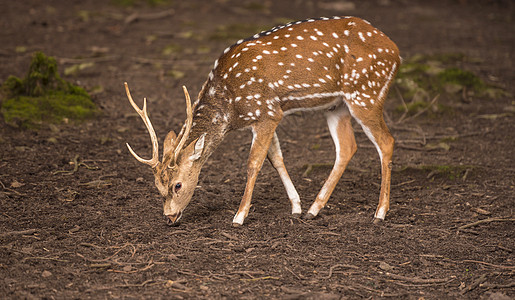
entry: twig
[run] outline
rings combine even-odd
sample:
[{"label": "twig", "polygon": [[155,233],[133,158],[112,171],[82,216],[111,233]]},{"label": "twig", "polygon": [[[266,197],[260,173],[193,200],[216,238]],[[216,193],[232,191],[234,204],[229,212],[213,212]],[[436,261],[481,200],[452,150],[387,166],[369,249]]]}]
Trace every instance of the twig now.
[{"label": "twig", "polygon": [[20,196],[24,196],[26,195],[19,192],[12,189],[8,188],[4,185],[2,181],[0,181],[0,184],[4,190],[14,193]]},{"label": "twig", "polygon": [[63,175],[71,175],[78,171],[79,165],[78,161],[79,155],[75,155],[71,162],[74,166],[73,170],[71,171],[61,171],[63,170],[56,171],[51,174],[55,175],[61,173],[63,173]]},{"label": "twig", "polygon": [[392,187],[397,187],[412,183],[416,181],[417,180],[408,180],[410,181],[406,181],[398,184],[392,185]]},{"label": "twig", "polygon": [[426,107],[418,112],[412,116],[405,118],[404,121],[411,120],[409,119],[414,119],[424,113],[430,109],[435,102],[436,102],[440,95],[438,93]]},{"label": "twig", "polygon": [[172,15],[176,12],[175,11],[174,9],[169,9],[171,10],[162,11],[155,13],[139,14],[141,13],[136,12],[126,17],[124,22],[126,26],[127,25],[138,20],[155,20],[167,17]]},{"label": "twig", "polygon": [[409,146],[401,144],[397,145],[396,148],[397,148],[409,150],[418,151],[424,151],[428,152],[437,150],[440,148],[422,148]]},{"label": "twig", "polygon": [[136,63],[143,64],[152,64],[150,65],[159,64],[164,66],[171,65],[177,67],[188,67],[188,68],[200,66],[205,65],[209,65],[211,64],[210,60],[209,62],[199,61],[194,61],[196,62],[185,60],[181,61],[165,60],[154,59],[142,57],[130,57],[129,59]]},{"label": "twig", "polygon": [[220,232],[220,234],[227,238],[231,240],[238,241],[240,240],[238,238],[234,236],[224,232]]},{"label": "twig", "polygon": [[303,280],[304,278],[301,277],[295,273],[290,269],[286,266],[285,265],[285,269],[289,272],[295,277],[299,280]]},{"label": "twig", "polygon": [[476,226],[484,223],[497,222],[511,222],[515,221],[515,218],[504,219],[500,218],[487,218],[489,219],[485,219],[481,220],[471,223],[463,225],[457,228],[457,230],[460,230]]},{"label": "twig", "polygon": [[262,275],[265,273],[262,271],[233,271],[230,273],[235,274],[239,274],[246,275],[251,278],[256,278],[252,275]]},{"label": "twig", "polygon": [[94,268],[101,268],[99,269],[110,268],[112,265],[112,263],[93,263],[95,264],[90,264],[89,267]]},{"label": "twig", "polygon": [[468,286],[468,287],[463,289],[460,293],[462,295],[463,295],[468,292],[471,291],[476,288],[480,286],[480,284],[486,281],[487,279],[485,274],[482,275]]},{"label": "twig", "polygon": [[150,260],[150,262],[144,267],[140,269],[129,271],[113,270],[109,270],[109,271],[117,273],[131,274],[139,272],[142,272],[148,270],[154,266],[155,264],[152,263],[152,260]]},{"label": "twig", "polygon": [[239,280],[246,281],[252,281],[267,280],[271,279],[278,280],[281,278],[270,276],[265,276],[263,277],[248,279],[241,279]]},{"label": "twig", "polygon": [[447,281],[439,283],[435,283],[419,284],[412,284],[395,281],[396,280],[392,281],[394,284],[399,285],[405,287],[425,287],[443,285],[448,284],[456,279],[456,277],[452,277],[454,278],[451,278]]},{"label": "twig", "polygon": [[60,258],[44,257],[27,257],[22,260],[24,262],[28,260],[35,259],[45,260],[49,260],[63,262],[68,262],[68,260],[58,259]]},{"label": "twig", "polygon": [[33,234],[38,230],[34,229],[28,229],[26,230],[14,231],[6,232],[0,235],[0,237],[3,237],[11,235],[29,235]]},{"label": "twig", "polygon": [[509,288],[515,287],[515,282],[510,282],[512,283],[504,284],[487,284],[489,283],[484,284],[480,284],[480,287],[485,287],[490,289],[494,289]]},{"label": "twig", "polygon": [[344,268],[348,268],[359,269],[359,267],[353,265],[343,264],[337,264],[330,267],[328,276],[327,276],[323,279],[330,279],[332,276],[335,268],[341,267]]},{"label": "twig", "polygon": [[515,270],[515,266],[511,266],[499,265],[494,264],[481,261],[471,260],[463,260],[463,262],[468,262],[481,264],[497,268],[504,269]]},{"label": "twig", "polygon": [[104,290],[109,290],[115,288],[121,288],[138,287],[142,287],[151,283],[153,284],[157,284],[167,282],[167,280],[157,280],[149,279],[140,284],[130,284],[122,285],[108,286],[100,287],[93,289],[89,289],[84,292],[90,292]]},{"label": "twig", "polygon": [[460,134],[448,135],[436,135],[427,137],[427,139],[441,139],[454,138],[469,137],[484,134],[491,132],[494,129],[486,129],[488,130],[477,131],[464,133]]},{"label": "twig", "polygon": [[105,248],[100,246],[99,246],[89,243],[80,243],[79,245],[81,246],[95,248]]},{"label": "twig", "polygon": [[58,62],[61,64],[67,64],[65,63],[74,64],[78,64],[88,62],[94,62],[92,63],[100,62],[104,62],[114,60],[119,58],[121,56],[117,55],[112,55],[110,56],[99,57],[83,58],[79,59],[65,58],[57,58]]},{"label": "twig", "polygon": [[181,274],[193,276],[203,278],[208,278],[209,280],[209,276],[201,275],[194,273],[190,271],[177,270],[176,272]]},{"label": "twig", "polygon": [[156,281],[153,279],[149,279],[140,284],[130,284],[114,286],[117,287],[121,288],[134,287],[142,287],[150,283],[152,283]]},{"label": "twig", "polygon": [[360,288],[368,291],[377,293],[381,296],[379,297],[399,297],[406,294],[401,293],[397,294],[394,294],[386,293],[383,291],[374,289],[357,283],[353,284]]},{"label": "twig", "polygon": [[421,284],[430,283],[441,283],[446,282],[453,278],[454,276],[449,277],[451,278],[433,278],[427,279],[415,277],[409,277],[386,272],[385,274],[391,278],[405,281],[415,283]]},{"label": "twig", "polygon": [[401,100],[403,106],[405,110],[403,114],[398,120],[398,121],[394,123],[398,124],[401,123],[404,119],[409,111],[409,110],[405,101],[398,87],[396,85],[395,87],[396,91],[398,95]]}]

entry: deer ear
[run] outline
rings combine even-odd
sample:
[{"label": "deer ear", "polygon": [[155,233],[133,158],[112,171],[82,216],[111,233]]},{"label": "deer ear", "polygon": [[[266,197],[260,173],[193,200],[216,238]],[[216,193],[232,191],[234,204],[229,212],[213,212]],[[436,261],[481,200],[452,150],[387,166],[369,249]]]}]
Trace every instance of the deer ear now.
[{"label": "deer ear", "polygon": [[174,131],[170,131],[165,138],[164,143],[164,147],[163,158],[170,154],[171,153],[175,150],[176,136],[175,132]]},{"label": "deer ear", "polygon": [[205,139],[206,133],[203,133],[200,138],[195,142],[194,150],[193,154],[189,157],[193,160],[196,160],[200,158],[203,150],[204,149]]}]

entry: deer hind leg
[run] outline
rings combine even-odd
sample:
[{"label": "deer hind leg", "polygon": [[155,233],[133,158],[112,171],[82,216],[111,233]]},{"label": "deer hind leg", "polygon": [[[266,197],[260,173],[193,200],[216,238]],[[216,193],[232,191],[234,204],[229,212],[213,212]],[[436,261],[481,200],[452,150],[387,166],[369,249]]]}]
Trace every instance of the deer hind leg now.
[{"label": "deer hind leg", "polygon": [[326,115],[329,130],[335,146],[336,154],[335,164],[328,178],[307,213],[305,218],[310,219],[314,218],[325,205],[342,175],[348,163],[356,151],[357,149],[354,134],[351,123],[351,117],[348,109],[346,105],[342,105],[333,111],[329,111]]},{"label": "deer hind leg", "polygon": [[358,110],[360,111],[353,111],[353,115],[360,124],[367,136],[372,142],[376,148],[380,157],[381,163],[381,185],[379,202],[374,217],[374,224],[384,220],[386,214],[389,209],[390,189],[393,147],[394,149],[394,139],[390,133],[384,121],[383,117],[382,110],[373,112],[375,117],[371,118],[365,115],[371,111]]},{"label": "deer hind leg", "polygon": [[268,121],[257,123],[252,126],[253,138],[247,166],[247,181],[244,194],[238,210],[233,220],[233,226],[238,226],[243,224],[244,220],[248,214],[250,208],[253,191],[257,177],[265,159],[276,129],[278,122],[267,120]]},{"label": "deer hind leg", "polygon": [[271,144],[268,150],[268,158],[272,165],[278,173],[285,188],[291,203],[292,207],[292,213],[295,217],[301,214],[301,205],[300,198],[293,184],[284,164],[283,158],[280,146],[279,140],[276,133],[274,132]]}]

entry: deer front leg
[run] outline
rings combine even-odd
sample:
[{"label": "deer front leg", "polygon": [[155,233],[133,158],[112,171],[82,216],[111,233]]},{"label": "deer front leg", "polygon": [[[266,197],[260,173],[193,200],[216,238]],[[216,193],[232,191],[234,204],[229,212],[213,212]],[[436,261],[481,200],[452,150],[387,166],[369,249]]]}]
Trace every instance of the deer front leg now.
[{"label": "deer front leg", "polygon": [[300,198],[293,184],[284,164],[282,153],[280,148],[280,144],[276,133],[274,132],[273,138],[270,147],[268,151],[268,158],[272,165],[277,171],[286,190],[287,194],[292,206],[292,215],[297,216],[301,215],[301,209]]},{"label": "deer front leg", "polygon": [[253,138],[247,166],[247,181],[244,194],[238,210],[233,220],[233,226],[239,226],[243,224],[244,220],[248,214],[250,207],[253,191],[257,176],[267,155],[274,133],[278,123],[267,119],[266,121],[252,125]]}]

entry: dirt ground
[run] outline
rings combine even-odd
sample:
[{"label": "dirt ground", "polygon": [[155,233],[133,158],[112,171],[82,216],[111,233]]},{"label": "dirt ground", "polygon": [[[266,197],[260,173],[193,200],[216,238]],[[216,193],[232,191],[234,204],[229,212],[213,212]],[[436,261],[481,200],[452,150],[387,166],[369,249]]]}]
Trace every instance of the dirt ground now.
[{"label": "dirt ground", "polygon": [[[179,227],[168,227],[163,220],[160,196],[153,184],[152,171],[131,157],[124,144],[128,142],[144,157],[150,156],[151,147],[147,132],[125,97],[122,82],[127,81],[137,102],[147,96],[152,121],[161,140],[169,129],[179,129],[186,115],[181,86],[186,85],[196,96],[214,61],[235,39],[231,35],[241,27],[273,26],[286,19],[303,19],[316,16],[351,15],[365,18],[395,41],[406,59],[416,54],[463,53],[468,59],[460,65],[488,82],[515,94],[513,57],[515,41],[514,7],[511,1],[403,1],[397,0],[341,2],[281,1],[191,0],[156,6],[141,4],[122,6],[106,1],[0,1],[0,82],[10,75],[24,76],[34,50],[57,58],[63,77],[88,89],[103,115],[78,125],[43,126],[38,132],[9,127],[0,119],[0,299],[138,298],[165,299],[347,299],[388,297],[398,299],[511,299],[515,298],[514,224],[515,132],[512,97],[472,97],[447,104],[453,112],[434,116],[425,114],[400,122],[395,109],[402,101],[393,94],[385,109],[396,142],[390,211],[382,225],[371,224],[379,193],[380,174],[378,154],[363,132],[356,127],[358,150],[328,203],[315,220],[291,219],[290,205],[279,177],[267,161],[257,181],[251,212],[241,229],[230,226],[243,193],[246,173],[244,168],[251,140],[250,131],[231,132],[202,170],[199,185]],[[310,113],[286,117],[278,131],[287,167],[307,211],[331,168],[320,167],[303,177],[306,165],[320,163],[324,166],[334,161],[334,149],[322,114]],[[446,147],[426,147],[441,142]]]}]

